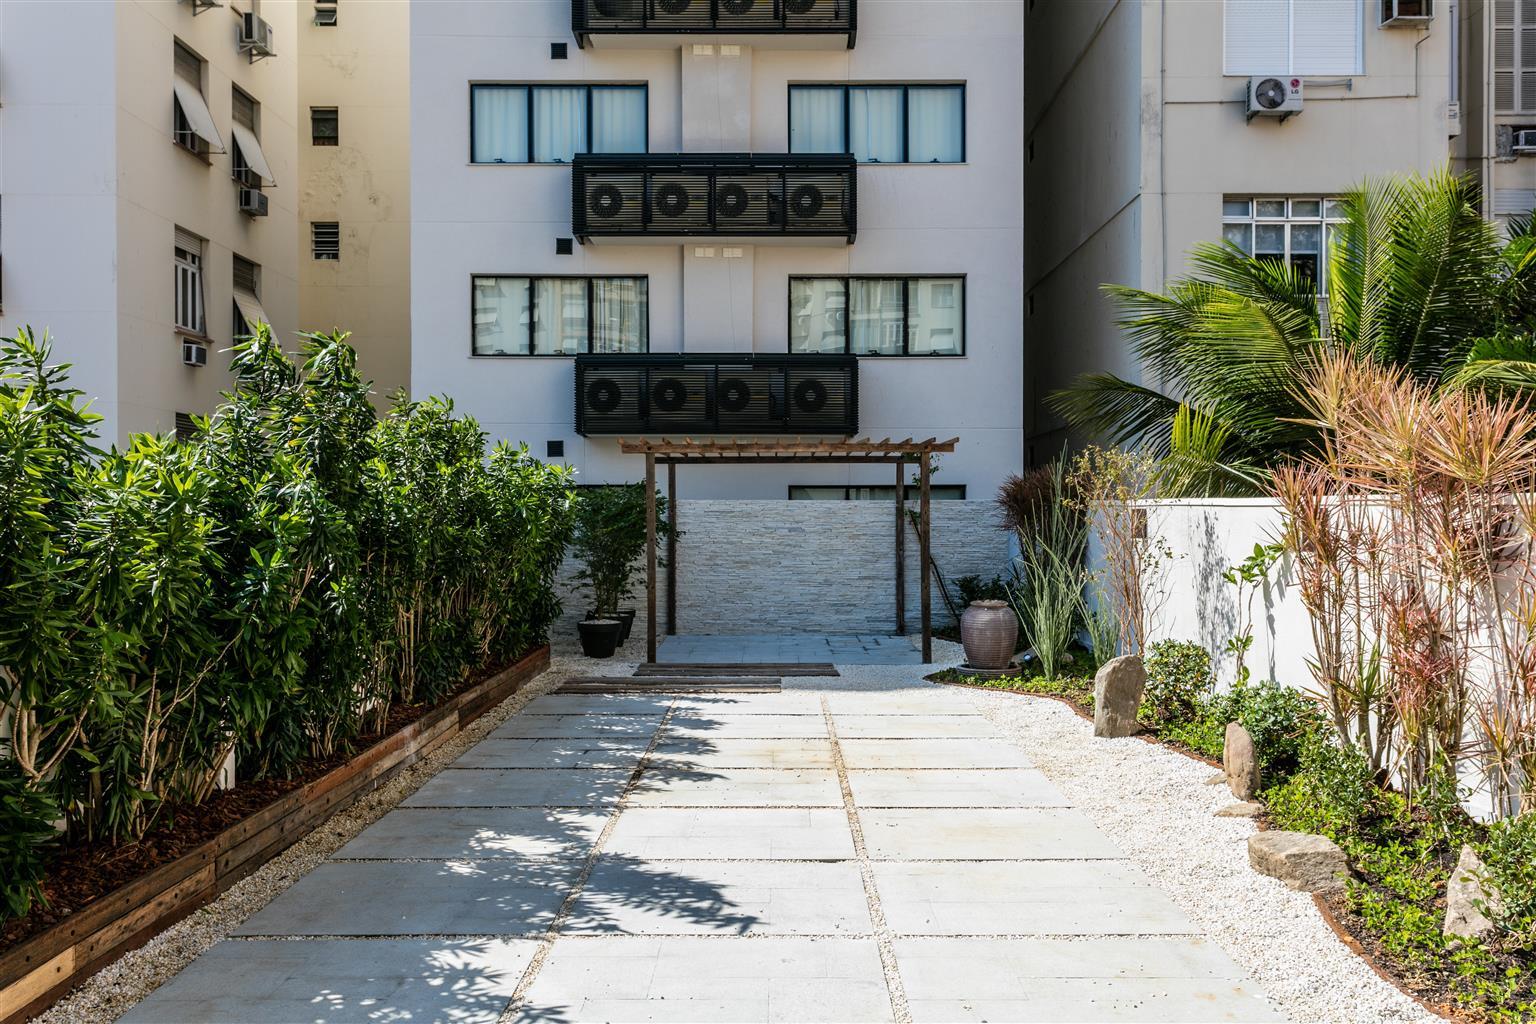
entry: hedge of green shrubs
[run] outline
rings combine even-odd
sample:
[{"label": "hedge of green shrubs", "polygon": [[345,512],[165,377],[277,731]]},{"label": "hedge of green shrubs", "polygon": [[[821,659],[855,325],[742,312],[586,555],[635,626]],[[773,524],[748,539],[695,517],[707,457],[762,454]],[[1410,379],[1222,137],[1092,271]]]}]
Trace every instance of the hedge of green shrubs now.
[{"label": "hedge of green shrubs", "polygon": [[306,335],[297,365],[263,327],[235,350],[235,388],[190,441],[136,434],[124,449],[100,449],[83,396],[28,331],[0,344],[0,856],[0,916],[24,914],[39,896],[51,843],[84,841],[131,842],[143,836],[166,810],[207,800],[230,752],[244,778],[292,776],[309,760],[345,753],[358,738],[379,733],[395,708],[429,702],[540,644],[560,608],[552,584],[571,531],[573,493],[567,473],[502,444],[486,452],[486,434],[444,400],[399,401],[389,414],[377,416],[345,333]]}]

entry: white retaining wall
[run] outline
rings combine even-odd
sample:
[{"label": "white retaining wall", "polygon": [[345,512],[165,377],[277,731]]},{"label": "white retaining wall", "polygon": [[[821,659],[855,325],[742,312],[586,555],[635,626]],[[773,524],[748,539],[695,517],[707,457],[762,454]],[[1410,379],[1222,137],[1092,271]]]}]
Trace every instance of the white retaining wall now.
[{"label": "white retaining wall", "polygon": [[[795,632],[892,634],[895,629],[895,508],[889,501],[682,500],[679,511],[677,628],[680,634],[744,634]],[[1006,572],[1010,558],[1009,535],[997,526],[997,510],[991,501],[933,501],[932,553],[956,601],[953,580],[970,574],[989,578]],[[919,631],[919,568],[916,530],[908,526],[905,549],[907,630]],[[571,634],[591,599],[571,581],[577,567],[568,559],[562,570],[560,587],[566,608],[556,632]],[[932,599],[934,625],[952,620],[935,583]],[[631,604],[642,612],[635,631],[642,636],[645,595],[642,569]],[[658,569],[658,629],[665,631],[665,571]]]}]

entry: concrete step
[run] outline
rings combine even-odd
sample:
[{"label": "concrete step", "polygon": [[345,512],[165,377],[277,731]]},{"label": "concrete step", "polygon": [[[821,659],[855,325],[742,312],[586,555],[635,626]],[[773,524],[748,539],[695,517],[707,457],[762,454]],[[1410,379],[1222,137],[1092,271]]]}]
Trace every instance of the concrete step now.
[{"label": "concrete step", "polygon": [[572,677],[553,692],[564,694],[591,693],[776,693],[782,690],[781,678],[769,676],[743,676],[723,677],[691,676],[657,676],[642,678],[608,677]]},{"label": "concrete step", "polygon": [[654,677],[659,676],[679,678],[696,677],[778,677],[839,676],[836,666],[830,663],[746,663],[724,664],[696,663],[658,663],[638,665],[634,674],[637,677]]}]

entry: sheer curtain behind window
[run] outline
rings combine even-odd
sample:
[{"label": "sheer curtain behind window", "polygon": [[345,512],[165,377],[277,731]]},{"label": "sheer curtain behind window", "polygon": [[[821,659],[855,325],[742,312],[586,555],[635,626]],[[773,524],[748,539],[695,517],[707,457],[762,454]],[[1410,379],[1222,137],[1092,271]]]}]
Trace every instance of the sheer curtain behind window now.
[{"label": "sheer curtain behind window", "polygon": [[961,89],[954,87],[911,87],[907,93],[908,115],[908,161],[914,163],[945,162],[960,162],[963,158],[963,106]]},{"label": "sheer curtain behind window", "polygon": [[860,162],[901,162],[903,158],[902,90],[898,88],[878,87],[850,87],[849,92],[849,137],[851,150]]},{"label": "sheer curtain behind window", "polygon": [[525,87],[497,86],[476,86],[472,89],[473,163],[524,163],[528,161],[527,91]]},{"label": "sheer curtain behind window", "polygon": [[799,353],[842,353],[847,349],[846,320],[847,299],[842,281],[837,279],[793,279],[790,283],[790,350]]},{"label": "sheer curtain behind window", "polygon": [[592,153],[645,153],[647,148],[646,129],[646,89],[636,86],[619,86],[615,87],[592,87]]},{"label": "sheer curtain behind window", "polygon": [[476,277],[473,283],[473,354],[478,355],[528,355],[529,278],[509,277]]},{"label": "sheer curtain behind window", "polygon": [[583,87],[535,87],[533,95],[534,138],[533,161],[538,162],[569,162],[577,152],[588,152],[586,132],[586,107],[587,89]]},{"label": "sheer curtain behind window", "polygon": [[632,278],[593,279],[593,329],[592,352],[597,353],[640,353],[647,351],[647,293],[646,280]]},{"label": "sheer curtain behind window", "polygon": [[587,324],[586,280],[582,279],[541,278],[534,281],[533,353],[537,355],[572,355],[587,351]]},{"label": "sheer curtain behind window", "polygon": [[793,87],[790,91],[790,152],[795,153],[841,153],[846,151],[844,112],[844,90],[836,87]]},{"label": "sheer curtain behind window", "polygon": [[899,355],[903,353],[904,282],[900,279],[855,279],[851,281],[850,350],[855,355]]}]

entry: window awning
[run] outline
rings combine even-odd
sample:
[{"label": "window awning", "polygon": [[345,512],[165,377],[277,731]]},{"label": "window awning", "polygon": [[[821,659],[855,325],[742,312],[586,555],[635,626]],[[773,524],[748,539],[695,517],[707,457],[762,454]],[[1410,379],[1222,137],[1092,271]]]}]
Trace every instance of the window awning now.
[{"label": "window awning", "polygon": [[174,91],[175,97],[191,130],[208,144],[212,150],[222,152],[224,148],[223,142],[216,129],[213,118],[204,98],[195,84],[177,75],[174,79]]},{"label": "window awning", "polygon": [[233,293],[234,302],[250,333],[255,334],[257,323],[271,323],[257,296],[243,289],[236,288]]},{"label": "window awning", "polygon": [[255,135],[249,128],[237,122],[232,125],[233,136],[246,166],[253,172],[268,186],[272,186],[276,183]]}]

